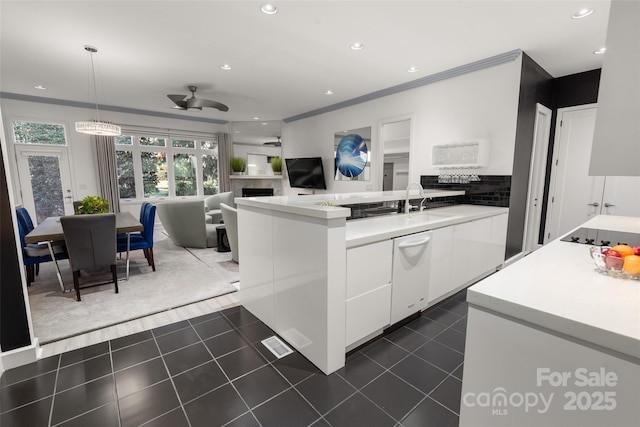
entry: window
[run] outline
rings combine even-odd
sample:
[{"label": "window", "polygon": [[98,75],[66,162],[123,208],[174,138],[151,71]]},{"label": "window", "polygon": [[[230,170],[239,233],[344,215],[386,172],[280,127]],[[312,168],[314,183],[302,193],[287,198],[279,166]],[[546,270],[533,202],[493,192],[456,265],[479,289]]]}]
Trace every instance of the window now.
[{"label": "window", "polygon": [[120,198],[145,198],[193,196],[218,194],[217,141],[213,136],[204,140],[188,137],[173,137],[169,135],[143,135],[127,134],[115,138]]},{"label": "window", "polygon": [[14,139],[17,144],[37,144],[60,145],[67,145],[64,126],[59,124],[39,123],[33,122],[15,121],[13,124]]}]

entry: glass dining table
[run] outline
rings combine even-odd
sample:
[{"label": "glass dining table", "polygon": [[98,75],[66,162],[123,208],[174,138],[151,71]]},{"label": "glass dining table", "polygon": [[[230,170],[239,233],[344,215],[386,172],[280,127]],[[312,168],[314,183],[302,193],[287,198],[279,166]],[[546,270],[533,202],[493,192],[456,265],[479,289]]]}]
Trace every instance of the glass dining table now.
[{"label": "glass dining table", "polygon": [[[48,217],[24,237],[26,244],[36,243],[41,244],[46,244],[52,259],[55,265],[57,277],[63,293],[66,291],[57,260],[54,255],[53,242],[64,241],[64,235],[59,215],[58,216]],[[119,212],[115,214],[116,216],[116,230],[118,234],[127,234],[126,267],[126,281],[129,277],[129,262],[130,232],[143,231],[143,225],[129,212]]]}]

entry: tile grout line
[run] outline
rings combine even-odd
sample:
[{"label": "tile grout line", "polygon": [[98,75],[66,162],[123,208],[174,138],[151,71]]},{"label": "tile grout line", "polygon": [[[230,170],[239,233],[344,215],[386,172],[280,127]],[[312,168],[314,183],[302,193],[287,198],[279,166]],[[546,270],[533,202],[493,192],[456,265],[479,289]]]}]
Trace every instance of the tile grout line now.
[{"label": "tile grout line", "polygon": [[[248,412],[250,412],[258,424],[261,426],[261,423],[257,419],[251,410],[251,409],[245,400],[232,382],[229,377],[210,350],[205,344],[197,330],[196,331],[194,327],[196,334],[201,341],[204,346],[206,350],[212,358],[216,365],[220,370],[222,372],[228,383],[233,389],[245,405]],[[220,312],[227,322],[235,329],[235,325],[232,324],[224,314],[222,311]],[[209,391],[196,398],[199,398],[214,391],[213,389]],[[215,389],[216,391],[226,384],[224,384],[219,387]],[[242,416],[243,415],[247,412],[243,412]],[[195,397],[192,401],[196,400]],[[189,421],[188,416],[187,419]],[[186,409],[185,414],[186,416]]]},{"label": "tile grout line", "polygon": [[61,361],[62,358],[60,354],[58,357],[58,365],[56,371],[56,377],[54,382],[54,386],[52,396],[51,408],[50,409],[48,421],[48,426],[51,426],[52,422],[54,408],[56,392],[59,373]]},{"label": "tile grout line", "polygon": [[[177,399],[180,408],[181,408],[186,420],[189,427],[191,427],[191,423],[184,407],[181,399],[174,382],[173,378],[164,358],[162,351],[160,348],[154,333],[152,330],[153,339],[157,349],[160,355],[161,360],[166,371],[168,376],[169,381],[170,381]],[[166,412],[165,414],[161,414],[160,416],[164,415],[176,409],[177,408],[172,408],[171,410]],[[194,331],[197,335],[197,331],[189,324],[189,325]],[[151,421],[150,419],[146,422]]]}]

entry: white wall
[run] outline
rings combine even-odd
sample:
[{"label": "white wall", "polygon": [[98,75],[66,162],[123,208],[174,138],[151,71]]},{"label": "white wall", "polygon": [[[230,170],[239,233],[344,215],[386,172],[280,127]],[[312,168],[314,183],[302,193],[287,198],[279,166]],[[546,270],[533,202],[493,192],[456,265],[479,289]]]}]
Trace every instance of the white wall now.
[{"label": "white wall", "polygon": [[[75,200],[81,199],[89,195],[99,194],[99,179],[97,169],[95,150],[89,135],[81,134],[75,131],[75,121],[92,119],[96,113],[92,110],[80,108],[5,99],[1,99],[1,104],[6,136],[8,142],[9,157],[12,167],[11,171],[14,177],[14,191],[16,203],[22,204],[19,189],[19,177],[16,165],[13,147],[12,122],[16,120],[48,121],[64,124],[67,130],[73,196]],[[123,125],[147,127],[217,133],[218,132],[229,132],[228,125],[207,123],[184,120],[115,112],[101,112],[99,118]],[[139,203],[131,209],[137,215]]]},{"label": "white wall", "polygon": [[[437,174],[437,170],[431,167],[431,146],[440,143],[480,138],[488,139],[491,143],[489,166],[480,170],[479,174],[511,175],[513,161],[522,55],[517,60],[490,68],[338,110],[283,125],[282,146],[283,158],[317,156],[323,157],[328,193],[356,192],[382,189],[382,155],[376,147],[380,140],[381,122],[390,122],[393,117],[407,116],[411,118],[411,149],[409,171],[409,182],[419,182],[420,175]],[[333,135],[336,130],[361,128],[372,125],[372,172],[370,181],[334,181],[332,177],[334,168],[333,151]],[[285,193],[292,194],[298,192],[289,188],[285,180]]]}]

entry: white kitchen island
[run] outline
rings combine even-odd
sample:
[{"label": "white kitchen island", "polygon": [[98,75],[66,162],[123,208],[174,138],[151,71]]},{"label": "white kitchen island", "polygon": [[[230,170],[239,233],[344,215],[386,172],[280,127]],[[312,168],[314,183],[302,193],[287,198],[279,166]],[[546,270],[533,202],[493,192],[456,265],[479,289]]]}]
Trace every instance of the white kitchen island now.
[{"label": "white kitchen island", "polygon": [[[467,300],[469,304],[460,421],[460,426],[640,426],[640,281],[618,278],[597,272],[589,254],[590,246],[557,240],[467,289]],[[585,223],[582,227],[640,233],[640,218],[599,216]]]},{"label": "white kitchen island", "polygon": [[[476,266],[477,277],[488,274],[500,266],[503,261],[508,208],[462,205],[417,212],[346,221],[351,209],[336,204],[373,203],[405,199],[405,191],[399,192],[372,192],[351,194],[245,198],[237,199],[240,270],[239,300],[244,306],[328,375],[345,365],[345,351],[381,333],[393,317],[391,293],[400,289],[397,283],[391,283],[392,258],[391,241],[397,237],[428,231],[441,231],[451,250],[456,234],[460,241],[474,239],[484,253],[493,253]],[[440,289],[437,298],[419,298],[414,309],[418,311],[456,291],[476,277],[454,276],[458,282],[449,281],[454,266],[442,263],[439,271],[449,287]],[[376,278],[387,277],[370,289],[349,282],[355,267],[365,275],[375,270],[382,272]],[[427,197],[446,197],[462,193],[426,190]],[[431,277],[427,272],[421,291],[425,291]],[[377,314],[369,323],[366,314]],[[469,229],[467,224],[476,224],[476,230]]]}]

